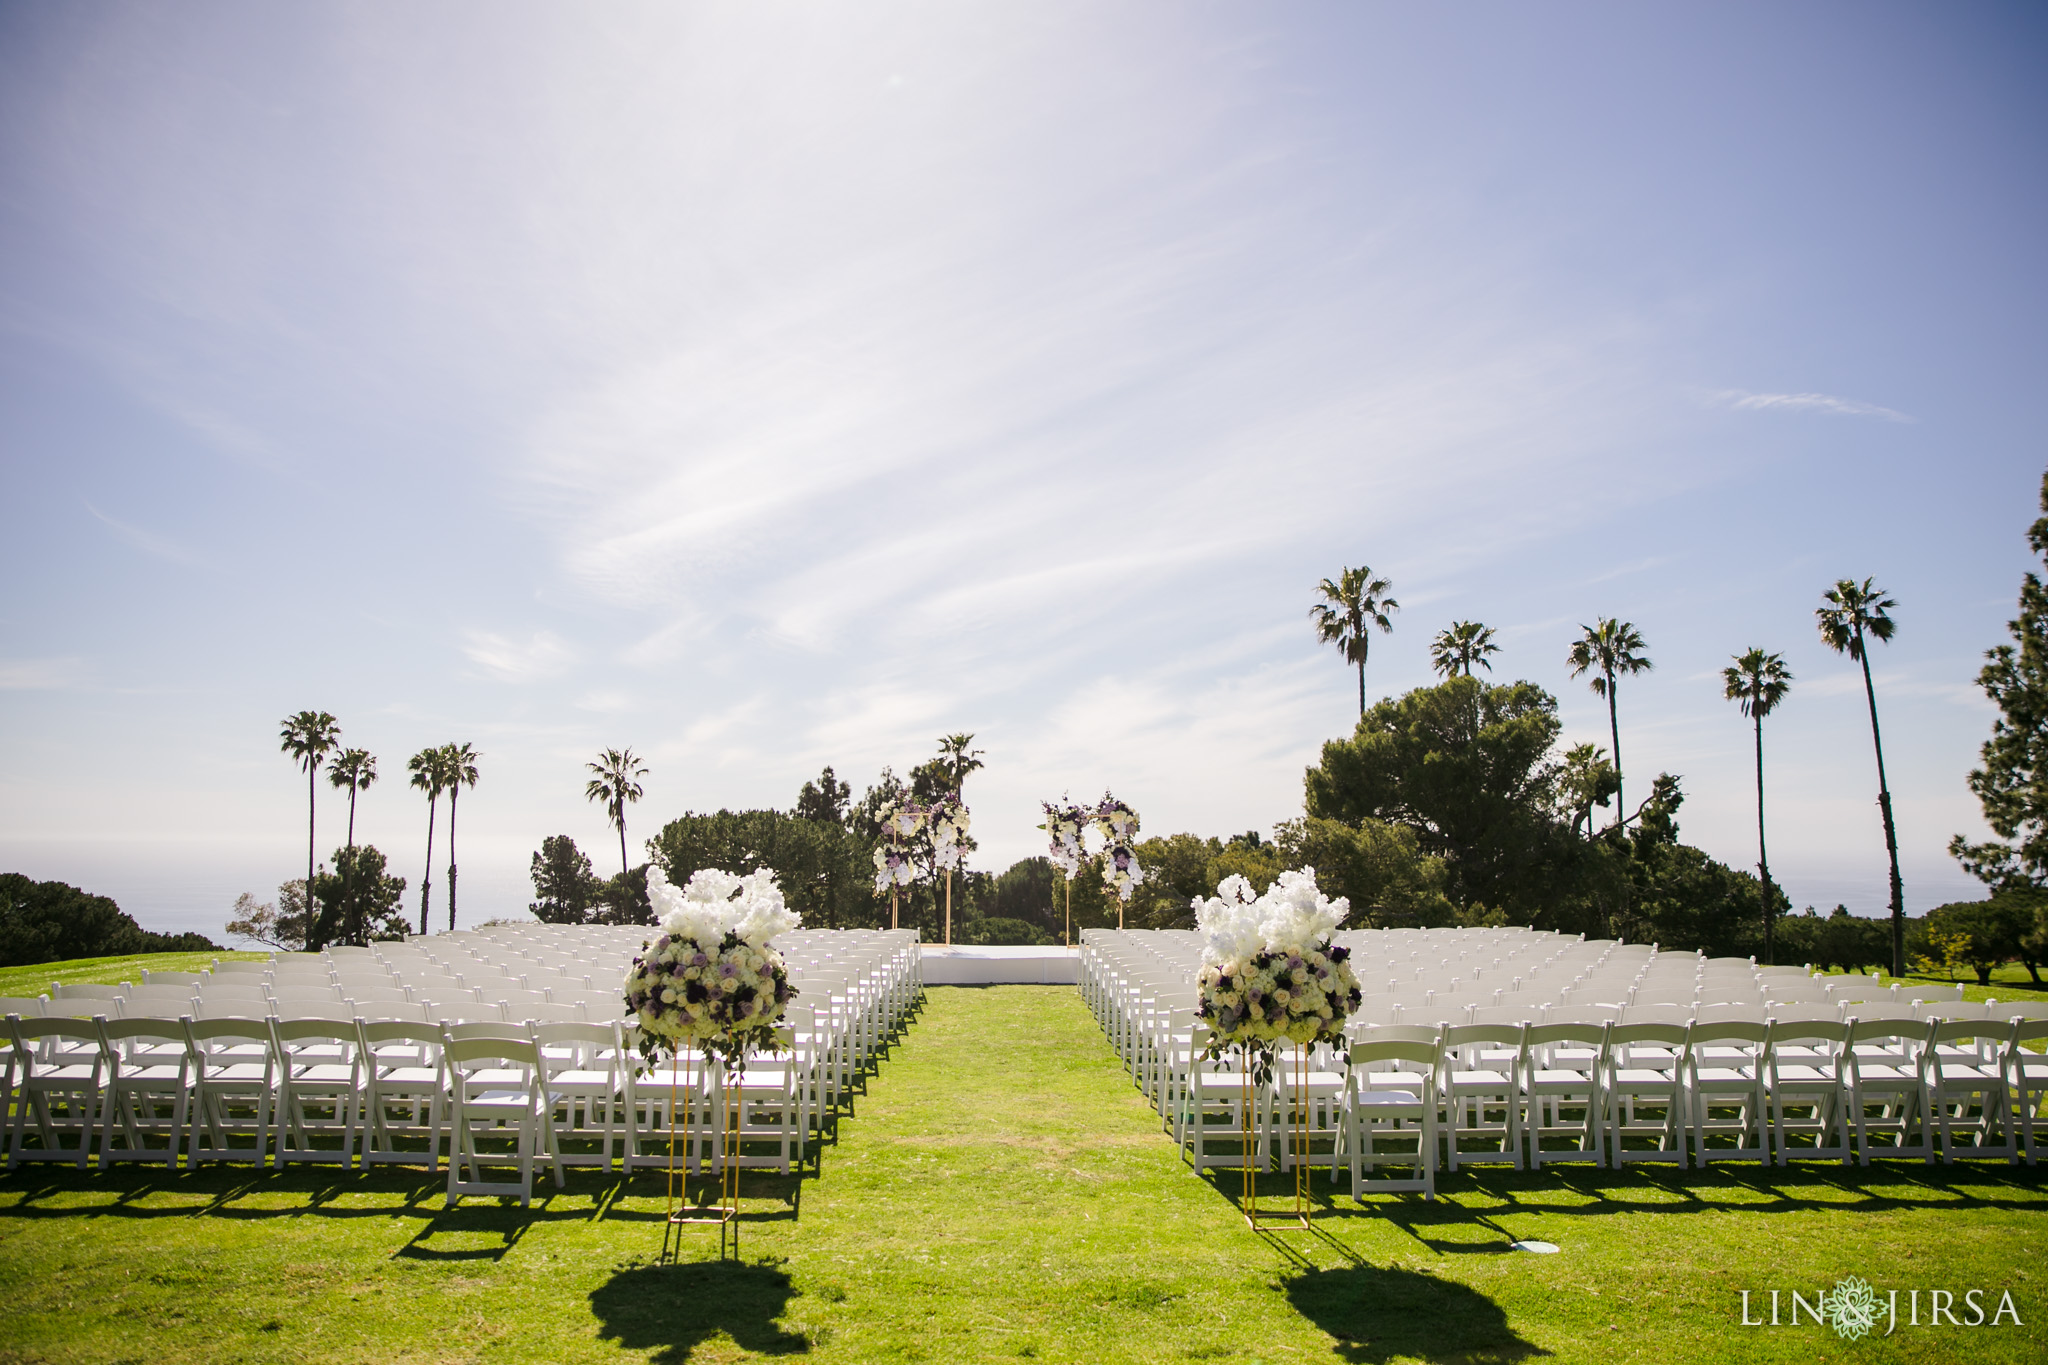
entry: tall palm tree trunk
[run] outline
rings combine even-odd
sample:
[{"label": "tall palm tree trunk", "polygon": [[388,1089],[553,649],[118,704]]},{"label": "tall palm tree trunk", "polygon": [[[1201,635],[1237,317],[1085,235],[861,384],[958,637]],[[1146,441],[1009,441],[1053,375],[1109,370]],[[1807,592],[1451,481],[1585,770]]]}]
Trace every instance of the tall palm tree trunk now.
[{"label": "tall palm tree trunk", "polygon": [[435,825],[435,813],[436,801],[434,796],[430,795],[429,812],[429,824],[425,870],[422,878],[420,932],[423,936],[428,933],[429,925],[432,857],[432,844]]},{"label": "tall palm tree trunk", "polygon": [[1889,860],[1891,917],[1892,921],[1892,974],[1896,977],[1904,975],[1903,927],[1903,896],[1893,812],[1883,763],[1880,731],[1867,649],[1862,647],[1862,635],[1859,629],[1857,636],[1866,687],[1880,787],[1878,802],[1881,810]]},{"label": "tall palm tree trunk", "polygon": [[1616,829],[1625,826],[1626,820],[1625,800],[1623,795],[1622,762],[1618,733],[1618,714],[1614,674],[1610,671],[1607,675],[1607,697],[1610,708],[1610,732],[1615,760],[1616,790]]},{"label": "tall palm tree trunk", "polygon": [[1765,839],[1763,756],[1761,740],[1761,713],[1754,717],[1755,731],[1757,802],[1759,842],[1760,898],[1764,932],[1764,960],[1766,965],[1774,965],[1774,914],[1770,896],[1771,888]]},{"label": "tall palm tree trunk", "polygon": [[352,784],[350,790],[347,842],[349,848],[353,850],[353,825],[356,807],[357,788]]},{"label": "tall palm tree trunk", "polygon": [[318,941],[318,917],[313,907],[315,852],[315,816],[316,806],[315,765],[308,763],[309,791],[309,826],[308,867],[305,885],[305,902],[311,940],[307,945],[309,950],[317,951],[324,945]]},{"label": "tall palm tree trunk", "polygon": [[1365,651],[1362,651],[1358,664],[1359,698],[1361,721],[1365,717],[1366,711],[1365,670]]},{"label": "tall palm tree trunk", "polygon": [[457,802],[460,787],[459,781],[451,790],[449,853],[451,860],[448,871],[449,909],[448,931],[454,932],[456,925],[456,912],[457,872],[455,838]]},{"label": "tall palm tree trunk", "polygon": [[622,806],[615,806],[614,812],[615,822],[618,827],[622,862],[622,876],[629,872],[630,868],[627,857],[627,849],[623,815],[623,810]]}]

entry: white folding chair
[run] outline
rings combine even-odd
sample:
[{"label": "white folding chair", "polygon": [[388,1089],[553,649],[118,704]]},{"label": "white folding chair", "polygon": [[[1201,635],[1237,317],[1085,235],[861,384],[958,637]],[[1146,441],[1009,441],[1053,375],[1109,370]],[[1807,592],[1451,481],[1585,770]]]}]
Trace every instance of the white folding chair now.
[{"label": "white folding chair", "polygon": [[[440,1027],[419,1020],[358,1020],[358,1055],[364,1068],[359,1116],[360,1160],[364,1167],[376,1164],[425,1164],[430,1172],[438,1170],[444,1131],[444,1073],[438,1056],[442,1037]],[[400,1140],[425,1142],[423,1151],[399,1146]]]},{"label": "white folding chair", "polygon": [[[1516,1073],[1522,1102],[1525,1106],[1530,1168],[1540,1170],[1544,1164],[1558,1161],[1590,1160],[1606,1166],[1603,1136],[1603,1104],[1599,1061],[1608,1024],[1585,1021],[1534,1024],[1525,1031]],[[1572,1138],[1574,1148],[1553,1151],[1543,1147],[1545,1138]],[[1577,1120],[1567,1116],[1574,1111],[1581,1115]]]},{"label": "white folding chair", "polygon": [[[353,1165],[362,1083],[359,1034],[355,1022],[314,1019],[269,1020],[278,1087],[276,1102],[276,1143],[273,1162],[278,1167],[297,1162],[337,1163],[346,1168]],[[321,1139],[333,1140],[339,1145],[323,1146]]]},{"label": "white folding chair", "polygon": [[[534,1163],[538,1157],[548,1160],[557,1189],[563,1186],[562,1166],[555,1146],[551,1109],[541,1091],[539,1052],[530,1037],[510,1038],[475,1031],[459,1037],[455,1028],[443,1030],[442,1057],[448,1093],[448,1112],[452,1135],[446,1203],[451,1209],[466,1195],[518,1196],[522,1206],[530,1204]],[[517,1181],[491,1181],[485,1178],[487,1165],[517,1165]],[[493,1140],[511,1140],[513,1151],[487,1152],[482,1143]]]},{"label": "white folding chair", "polygon": [[[84,1021],[70,1017],[28,1019],[10,1015],[8,1020],[16,1059],[16,1100],[7,1164],[11,1171],[21,1162],[69,1160],[83,1171],[90,1156],[103,1088],[104,1055],[99,1028],[104,1016]],[[31,1149],[24,1145],[28,1120],[33,1115],[41,1146]],[[62,1141],[69,1134],[75,1141],[68,1149]]]},{"label": "white folding chair", "polygon": [[1853,1159],[1844,1105],[1843,1053],[1848,1035],[1847,1025],[1839,1020],[1773,1019],[1768,1051],[1767,1084],[1773,1139],[1779,1165],[1786,1165],[1793,1154],[1790,1139],[1803,1133],[1813,1139],[1810,1146],[1799,1149],[1800,1156],[1837,1159],[1845,1166]]},{"label": "white folding chair", "polygon": [[[1343,1146],[1354,1198],[1362,1201],[1369,1188],[1390,1192],[1419,1191],[1433,1201],[1439,1107],[1436,1079],[1441,1067],[1442,1042],[1438,1027],[1392,1025],[1372,1030],[1349,1046]],[[1383,1165],[1408,1166],[1414,1174],[1404,1179],[1370,1180],[1370,1173]],[[1382,1139],[1404,1142],[1413,1138],[1414,1152],[1381,1151]]]},{"label": "white folding chair", "polygon": [[110,1015],[116,1013],[112,1007],[130,987],[126,985],[72,984],[53,983],[50,992],[51,999],[59,1001],[81,1001],[104,1002],[109,1006],[104,1012]]},{"label": "white folding chair", "polygon": [[[1462,1164],[1509,1162],[1518,1170],[1524,1167],[1521,1102],[1516,1080],[1516,1065],[1527,1020],[1510,1023],[1496,1022],[1453,1025],[1444,1030],[1443,1066],[1437,1078],[1437,1092],[1443,1105],[1447,1171],[1456,1172]],[[1461,1148],[1467,1138],[1487,1144],[1481,1150],[1467,1153]]]},{"label": "white folding chair", "polygon": [[[189,1092],[189,1061],[181,1022],[137,1018],[100,1021],[100,1039],[105,1068],[98,1163],[103,1170],[112,1161],[160,1161],[175,1170],[186,1121]],[[160,1149],[147,1146],[148,1136],[161,1136],[166,1144]],[[113,1143],[117,1118],[124,1146],[116,1150]]]},{"label": "white folding chair", "polygon": [[[1240,1167],[1246,1158],[1245,1115],[1247,1088],[1241,1068],[1242,1056],[1232,1049],[1212,1060],[1205,1055],[1213,1033],[1205,1027],[1196,1026],[1189,1037],[1192,1056],[1177,1122],[1177,1137],[1197,1176],[1209,1168]],[[1258,1112],[1257,1091],[1252,1089],[1252,1158],[1256,1170],[1266,1170],[1265,1127]]]},{"label": "white folding chair", "polygon": [[2018,1138],[2023,1144],[2027,1165],[2035,1165],[2037,1157],[2036,1122],[2044,1097],[2048,1097],[2048,1057],[2040,1049],[2048,1044],[2048,1019],[2014,1017],[2001,1060],[2001,1068],[2007,1095],[2017,1117]]},{"label": "white folding chair", "polygon": [[[200,1160],[250,1160],[259,1167],[268,1163],[275,1069],[267,1019],[229,1018],[188,1018],[185,1023],[192,1089],[189,1113],[186,1167],[192,1170]],[[253,1148],[237,1147],[232,1140],[240,1134],[253,1138]]]},{"label": "white folding chair", "polygon": [[120,1018],[168,1019],[174,1021],[189,1011],[194,999],[192,987],[164,984],[129,987],[117,999]]},{"label": "white folding chair", "polygon": [[[1658,1022],[1629,1022],[1610,1025],[1602,1042],[1600,1092],[1604,1103],[1611,1159],[1616,1168],[1638,1162],[1668,1162],[1683,1166],[1687,1163],[1686,1065],[1693,1025]],[[1655,1139],[1653,1148],[1632,1148],[1626,1144],[1629,1139]]]},{"label": "white folding chair", "polygon": [[[620,1125],[620,1045],[618,1025],[581,1022],[533,1023],[532,1034],[543,1070],[542,1088],[552,1113],[559,1160],[563,1165],[590,1165],[609,1170]],[[595,1152],[568,1149],[568,1143],[599,1143]]]},{"label": "white folding chair", "polygon": [[[737,1115],[726,1119],[729,1136],[725,1158],[745,1167],[774,1167],[787,1175],[797,1142],[800,1097],[794,1070],[793,1039],[787,1027],[778,1027],[771,1049],[748,1058],[734,1088],[715,1082],[721,1095],[733,1089],[739,1108]],[[748,1151],[772,1143],[777,1148],[774,1156]]]},{"label": "white folding chair", "polygon": [[2018,1148],[2000,1047],[2010,1036],[2013,1025],[1968,1018],[1936,1022],[1924,1056],[1926,1120],[1934,1129],[1944,1163],[1952,1163],[1957,1153],[1956,1137],[1959,1132],[1970,1140],[1964,1154],[1976,1158],[2002,1158],[2010,1164],[2018,1158]]},{"label": "white folding chair", "polygon": [[[1703,1018],[1695,1024],[1685,1060],[1685,1083],[1691,1118],[1695,1160],[1703,1169],[1713,1159],[1769,1161],[1771,1156],[1765,1062],[1772,1027],[1758,1020],[1732,1018]],[[1732,1146],[1714,1147],[1709,1140],[1718,1137],[1732,1138]]]},{"label": "white folding chair", "polygon": [[1872,1137],[1889,1137],[1882,1154],[1893,1157],[1916,1157],[1930,1164],[1935,1158],[1933,1134],[1927,1122],[1926,1044],[1936,1025],[1898,1018],[1848,1019],[1844,1066],[1849,1116],[1854,1128],[1859,1163],[1867,1166],[1873,1155]]},{"label": "white folding chair", "polygon": [[1343,1053],[1333,1060],[1328,1049],[1315,1045],[1302,1046],[1283,1042],[1277,1046],[1266,1104],[1270,1147],[1278,1153],[1280,1171],[1293,1170],[1297,1164],[1328,1167],[1334,1183],[1336,1166],[1343,1160],[1344,1103],[1348,1070]]}]

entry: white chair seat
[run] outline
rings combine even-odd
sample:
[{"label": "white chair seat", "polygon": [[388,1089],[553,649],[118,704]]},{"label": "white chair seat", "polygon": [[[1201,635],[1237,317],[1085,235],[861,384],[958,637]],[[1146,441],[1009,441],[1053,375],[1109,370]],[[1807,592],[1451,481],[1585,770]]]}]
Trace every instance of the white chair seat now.
[{"label": "white chair seat", "polygon": [[1618,1084],[1626,1085],[1634,1089],[1642,1089],[1659,1086],[1675,1087],[1678,1083],[1677,1077],[1670,1071],[1652,1068],[1621,1068],[1614,1073],[1614,1081]]},{"label": "white chair seat", "polygon": [[1389,1106],[1412,1107],[1421,1104],[1419,1091],[1399,1090],[1368,1090],[1359,1092],[1356,1102],[1362,1106]]},{"label": "white chair seat", "polygon": [[1487,1069],[1472,1070],[1456,1070],[1450,1073],[1451,1088],[1458,1091],[1504,1092],[1511,1088],[1511,1081],[1505,1072]]}]

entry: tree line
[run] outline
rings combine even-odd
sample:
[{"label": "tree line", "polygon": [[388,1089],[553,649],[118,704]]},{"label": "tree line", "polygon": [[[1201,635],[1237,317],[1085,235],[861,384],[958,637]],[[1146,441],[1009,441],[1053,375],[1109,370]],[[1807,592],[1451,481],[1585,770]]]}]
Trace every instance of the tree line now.
[{"label": "tree line", "polygon": [[[1433,638],[1430,660],[1445,683],[1369,707],[1363,678],[1371,636],[1393,629],[1392,581],[1363,566],[1322,581],[1310,613],[1317,635],[1359,670],[1360,720],[1352,739],[1328,744],[1307,780],[1307,820],[1332,819],[1356,831],[1375,823],[1410,829],[1422,854],[1441,861],[1444,890],[1464,916],[1496,911],[1518,921],[1604,932],[1661,932],[1674,947],[1754,942],[1764,960],[1777,960],[1784,899],[1770,879],[1766,837],[1763,720],[1786,698],[1794,679],[1781,654],[1751,646],[1722,671],[1723,693],[1752,724],[1755,754],[1758,850],[1748,925],[1730,899],[1745,878],[1676,839],[1679,779],[1663,773],[1634,813],[1624,804],[1618,695],[1620,681],[1652,669],[1644,637],[1633,623],[1601,616],[1568,646],[1567,667],[1608,704],[1611,751],[1582,743],[1553,758],[1556,700],[1531,683],[1495,688],[1473,678],[1474,666],[1492,672],[1493,630],[1475,621],[1457,621]],[[1989,900],[1937,907],[1917,928],[1906,921],[1893,806],[1869,652],[1895,637],[1897,603],[1871,579],[1841,579],[1824,591],[1814,617],[1822,642],[1860,667],[1871,733],[1889,885],[1889,944],[1878,955],[1867,930],[1809,914],[1786,926],[1788,953],[1853,952],[1900,975],[1909,965],[1968,963],[1987,979],[1991,962],[2020,959],[2033,971],[2048,941],[2048,703],[2048,591],[2033,571],[2023,581],[2013,643],[1991,649],[1978,681],[2001,713],[1969,782],[1998,838],[1975,845],[1957,834],[1949,850],[1991,893]],[[2048,514],[2029,529],[2030,548],[2048,559]],[[1612,804],[1613,818],[1596,834],[1594,811]],[[1929,933],[1951,946],[1946,956],[1929,956]],[[2048,477],[2044,477],[2040,505],[2048,513]]]}]

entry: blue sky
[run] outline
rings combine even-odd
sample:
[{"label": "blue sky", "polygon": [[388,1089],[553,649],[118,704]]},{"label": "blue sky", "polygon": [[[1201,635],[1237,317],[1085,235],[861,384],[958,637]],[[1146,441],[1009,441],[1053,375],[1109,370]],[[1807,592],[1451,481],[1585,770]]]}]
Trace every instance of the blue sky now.
[{"label": "blue sky", "polygon": [[[1944,845],[1983,828],[1963,780],[1991,721],[1973,674],[2012,612],[2044,463],[2044,83],[2048,22],[2038,7],[1150,5],[72,6],[0,5],[0,550],[0,865],[114,894],[148,926],[217,930],[238,890],[266,894],[304,862],[304,783],[275,743],[281,716],[321,707],[383,766],[357,824],[417,886],[426,814],[401,769],[420,746],[465,738],[485,754],[460,818],[465,920],[523,910],[528,856],[546,834],[571,832],[605,864],[603,816],[582,800],[582,763],[601,747],[631,744],[652,766],[633,837],[688,808],[784,804],[826,762],[860,785],[964,728],[989,752],[968,793],[988,868],[1037,850],[1037,800],[1114,788],[1156,832],[1261,829],[1300,811],[1300,771],[1355,719],[1355,679],[1306,623],[1316,580],[1361,561],[1394,580],[1403,609],[1367,671],[1375,696],[1426,683],[1428,639],[1456,617],[1497,627],[1500,671],[1556,692],[1572,739],[1605,739],[1605,710],[1563,662],[1578,623],[1616,614],[1644,631],[1657,670],[1621,689],[1627,771],[1683,775],[1683,836],[1737,866],[1755,859],[1750,736],[1717,671],[1751,644],[1784,652],[1798,682],[1766,733],[1774,869],[1796,903],[1881,908],[1885,867],[1860,679],[1816,638],[1811,611],[1834,578],[1873,575],[1899,599],[1900,635],[1876,660],[1910,910],[1973,894]],[[341,841],[342,800],[322,796],[322,852]]]}]

